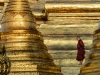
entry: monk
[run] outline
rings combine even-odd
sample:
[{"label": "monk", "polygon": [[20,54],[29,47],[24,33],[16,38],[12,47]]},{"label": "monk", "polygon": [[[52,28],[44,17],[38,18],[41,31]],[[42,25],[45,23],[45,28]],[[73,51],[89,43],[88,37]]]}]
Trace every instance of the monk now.
[{"label": "monk", "polygon": [[76,38],[78,41],[77,48],[78,52],[77,50],[77,55],[76,60],[80,61],[79,65],[82,65],[83,60],[85,57],[85,56],[84,43],[83,42],[79,36],[76,37]]}]

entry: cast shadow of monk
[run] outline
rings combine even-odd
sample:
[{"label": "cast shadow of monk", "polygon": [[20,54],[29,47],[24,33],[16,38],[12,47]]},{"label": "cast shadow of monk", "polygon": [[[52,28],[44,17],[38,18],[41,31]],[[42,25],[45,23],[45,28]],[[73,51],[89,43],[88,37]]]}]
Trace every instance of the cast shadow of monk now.
[{"label": "cast shadow of monk", "polygon": [[0,51],[0,57],[1,55],[0,64],[1,68],[0,75],[8,75],[8,74],[10,70],[10,65],[11,67],[9,59],[6,55],[6,52],[4,44]]}]

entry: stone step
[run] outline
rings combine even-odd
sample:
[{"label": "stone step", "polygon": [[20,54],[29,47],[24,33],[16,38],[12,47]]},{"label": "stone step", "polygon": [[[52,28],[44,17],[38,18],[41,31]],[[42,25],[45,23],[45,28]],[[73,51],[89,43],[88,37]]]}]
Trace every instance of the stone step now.
[{"label": "stone step", "polygon": [[[48,49],[54,49],[61,50],[59,49],[66,50],[66,49],[68,50],[71,49],[69,50],[77,49],[77,42],[73,40],[69,41],[71,40],[67,41],[66,40],[60,41],[52,40],[49,42],[44,42]],[[83,41],[85,45],[85,49],[90,49],[92,42],[92,40],[86,40],[84,41],[83,39]]]},{"label": "stone step", "polygon": [[[75,59],[77,54],[77,50],[65,50],[63,53],[63,49],[61,52],[58,52],[58,50],[52,50],[48,51],[54,59]],[[87,53],[91,50],[85,50],[86,54],[84,55],[87,56]],[[54,51],[57,51],[55,53],[51,53]]]},{"label": "stone step", "polygon": [[89,23],[67,23],[63,24],[54,24],[56,25],[50,24],[42,24],[41,23],[40,28],[46,28],[50,27],[48,28],[52,27],[50,28],[54,27],[56,28],[57,27],[72,27],[76,28],[81,27],[88,27],[98,25],[98,23],[91,23],[93,24]]},{"label": "stone step", "polygon": [[45,5],[45,3],[43,2],[36,2],[38,3],[30,4],[30,7],[33,9],[31,10],[39,9],[37,10],[41,9],[44,9]]},{"label": "stone step", "polygon": [[44,14],[43,10],[33,10],[32,13],[36,16],[45,16],[45,12]]},{"label": "stone step", "polygon": [[36,1],[38,0],[28,0],[29,3],[33,3],[33,4],[38,2]]},{"label": "stone step", "polygon": [[93,16],[89,17],[48,17],[48,20],[52,20],[50,21],[55,20],[64,20],[71,19],[75,20],[73,19],[79,19],[77,20],[82,19],[84,20],[84,19],[88,20],[92,19],[93,20],[98,19],[99,21],[100,17],[100,16],[96,17]]},{"label": "stone step", "polygon": [[45,8],[48,13],[57,13],[55,12],[60,13],[69,13],[73,12],[77,13],[82,12],[80,13],[88,12],[86,13],[93,12],[99,12],[100,5],[100,1],[92,1],[88,2],[82,1],[84,2],[80,1],[76,2],[72,2],[68,1],[70,2],[66,1],[62,1],[60,2],[54,1],[50,1],[45,4]]},{"label": "stone step", "polygon": [[[61,50],[59,49],[66,50],[70,50],[77,49],[77,43],[76,36],[71,37],[69,36],[70,37],[66,36],[61,36],[59,37],[55,36],[57,37],[52,36],[54,37],[44,37],[44,43],[50,51],[50,49],[57,50]],[[83,41],[85,45],[85,49],[90,49],[90,47],[92,43],[92,35],[90,36],[82,36],[81,38]]]},{"label": "stone step", "polygon": [[80,67],[82,66],[77,66],[79,67],[61,67],[61,71],[63,74],[64,75],[78,75],[80,72]]},{"label": "stone step", "polygon": [[100,17],[100,13],[50,13],[49,12],[48,17]]},{"label": "stone step", "polygon": [[[39,10],[35,9],[37,10],[32,10],[32,12],[34,15],[37,23],[38,19],[39,21],[42,20],[42,21],[46,19],[46,16],[43,9]],[[40,24],[41,24],[41,23],[40,22]]]},{"label": "stone step", "polygon": [[34,13],[35,18],[37,21],[40,20],[45,20],[45,11],[44,10],[45,6],[44,8],[45,2],[40,2],[38,1],[37,3],[31,4],[30,5],[33,15]]},{"label": "stone step", "polygon": [[85,24],[81,25],[83,24],[72,25],[74,24],[70,25],[69,24],[63,25],[52,25],[48,24],[50,25],[46,24],[41,24],[38,30],[43,34],[93,34],[94,30],[96,30],[98,25],[98,23],[93,23],[91,24]]},{"label": "stone step", "polygon": [[[44,25],[69,25],[67,24],[72,25],[87,25],[87,24],[91,25],[92,24],[90,23],[95,24],[99,22],[99,20],[85,20],[87,19],[83,20],[78,20],[77,22],[77,19],[65,19],[67,20],[63,20],[59,21],[60,20],[56,21],[58,20],[54,21],[56,20],[52,21],[46,21],[45,20]],[[41,23],[41,25],[42,25],[42,24]]]},{"label": "stone step", "polygon": [[54,62],[57,66],[62,67],[75,67],[80,66],[78,64],[80,63],[75,59],[77,58],[73,59],[69,59],[71,58],[67,59],[54,59]]},{"label": "stone step", "polygon": [[81,23],[79,24],[88,23],[86,24],[91,23],[98,23],[100,21],[98,20],[91,20],[83,19],[85,20],[79,19],[80,20],[75,19],[71,20],[73,19],[68,19],[64,20],[60,20],[56,21],[58,20],[48,21],[43,22],[46,24],[58,25],[56,24],[74,24]]},{"label": "stone step", "polygon": [[[74,67],[79,66],[78,63],[79,63],[76,59],[77,54],[77,50],[67,50],[63,52],[63,49],[62,51],[61,49],[62,52],[58,52],[57,50],[49,50],[48,52],[50,53],[54,60],[54,63],[59,66],[61,67],[64,66],[69,66],[69,67],[73,66]],[[86,54],[85,52],[85,58],[90,50],[85,50]],[[55,53],[51,53],[54,51],[57,51]],[[84,59],[84,61],[85,61],[85,60]]]},{"label": "stone step", "polygon": [[[60,36],[62,35],[58,35],[52,36],[53,35],[49,36],[44,36],[46,35],[43,36],[44,40],[60,40],[58,41],[65,40],[74,40],[75,42],[76,38],[77,35],[64,35]],[[78,36],[80,36],[82,40],[92,40],[93,39],[93,35],[82,35],[84,36],[80,35]]]},{"label": "stone step", "polygon": [[[77,52],[77,49],[70,50],[66,49],[68,50],[55,50],[57,49],[54,50],[48,49],[48,53],[52,54],[61,53],[68,52],[72,53],[70,52],[74,53],[72,52]],[[86,49],[84,50],[87,52],[91,51],[90,50],[89,48],[88,50]]]}]

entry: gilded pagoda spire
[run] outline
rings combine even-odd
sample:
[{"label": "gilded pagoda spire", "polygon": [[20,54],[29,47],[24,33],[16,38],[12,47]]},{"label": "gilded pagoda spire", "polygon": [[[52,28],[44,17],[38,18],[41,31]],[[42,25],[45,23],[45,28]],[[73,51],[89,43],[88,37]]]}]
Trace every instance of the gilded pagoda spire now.
[{"label": "gilded pagoda spire", "polygon": [[93,38],[93,43],[92,43],[90,52],[89,52],[87,57],[86,60],[86,61],[83,65],[80,70],[80,74],[78,75],[100,75],[100,24],[99,22],[98,29],[94,31]]},{"label": "gilded pagoda spire", "polygon": [[1,40],[4,40],[6,53],[7,57],[8,57],[11,64],[10,65],[9,71],[8,75],[62,75],[60,68],[59,68],[55,65],[51,56],[47,51],[47,47],[44,45],[43,41],[43,37],[40,32],[36,29],[35,25],[36,25],[35,21],[34,16],[32,13],[27,0],[10,0],[7,7],[2,20],[2,25],[1,30],[2,28]]}]

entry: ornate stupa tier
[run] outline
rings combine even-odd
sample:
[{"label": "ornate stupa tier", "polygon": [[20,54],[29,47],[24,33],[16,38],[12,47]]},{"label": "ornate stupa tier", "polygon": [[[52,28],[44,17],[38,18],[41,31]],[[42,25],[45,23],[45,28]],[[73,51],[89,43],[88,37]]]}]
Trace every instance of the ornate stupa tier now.
[{"label": "ornate stupa tier", "polygon": [[27,0],[10,0],[10,1],[7,7],[4,15],[2,21],[2,26],[1,28],[3,32],[1,36],[1,40],[5,41],[4,42],[5,50],[6,50],[6,54],[9,59],[10,63],[9,69],[8,67],[9,72],[8,75],[62,75],[60,68],[55,65],[51,56],[47,51],[47,48],[43,42],[43,36],[41,34],[35,27],[36,24],[35,23],[34,16],[33,16],[29,6]]},{"label": "ornate stupa tier", "polygon": [[[7,7],[6,11],[12,11],[10,10],[17,11],[30,11],[30,7],[28,3],[27,2],[29,1],[21,0],[17,0],[19,1],[14,0],[10,0],[9,4],[8,5],[8,9]],[[15,6],[18,5],[17,7]]]},{"label": "ornate stupa tier", "polygon": [[[53,62],[53,61],[52,57],[48,54],[46,46],[43,43],[43,39],[41,34],[40,36],[40,33],[35,32],[31,30],[27,31],[29,30],[13,30],[15,31],[10,31],[5,33],[2,37],[2,41],[4,37],[6,40],[5,46],[6,48],[7,53],[6,54],[10,60],[11,62],[11,67],[10,71],[13,72],[17,72],[17,73],[21,72],[21,74],[19,75],[29,75],[26,73],[32,74],[36,73],[36,71],[40,71],[42,72],[37,72],[38,73],[42,73],[43,70],[45,72],[45,71],[49,73],[46,73],[44,73],[48,75],[50,72],[54,73],[58,73],[60,72],[60,68],[57,68]],[[22,72],[23,71],[27,74],[23,74]],[[11,75],[15,75],[17,74],[12,74],[11,72]]]},{"label": "ornate stupa tier", "polygon": [[32,14],[29,6],[28,1],[22,0],[17,0],[19,1],[14,0],[10,0],[10,2],[9,2],[5,11],[4,18],[3,16],[2,23],[5,25],[2,25],[2,31],[7,30],[7,31],[10,30],[21,30],[25,29],[26,30],[35,29],[35,20],[33,14]]},{"label": "ornate stupa tier", "polygon": [[[79,75],[100,75],[100,66],[99,68],[100,64],[100,28],[98,28],[98,29],[94,31],[93,38],[93,44],[92,42],[90,53],[89,51],[87,58],[86,56],[86,61],[81,68],[80,73]],[[99,27],[99,26],[98,25],[98,27]]]}]

